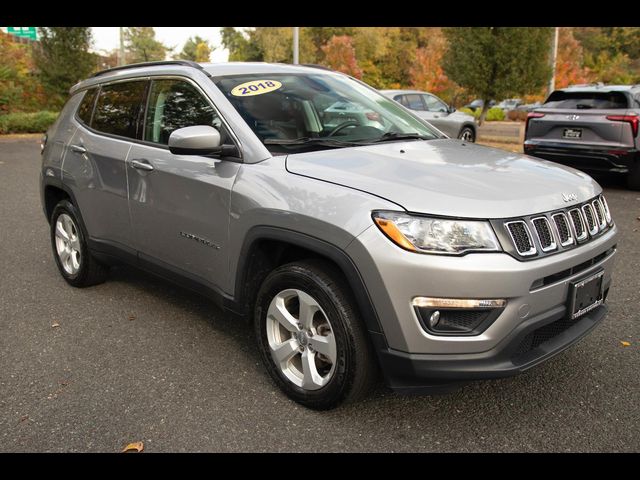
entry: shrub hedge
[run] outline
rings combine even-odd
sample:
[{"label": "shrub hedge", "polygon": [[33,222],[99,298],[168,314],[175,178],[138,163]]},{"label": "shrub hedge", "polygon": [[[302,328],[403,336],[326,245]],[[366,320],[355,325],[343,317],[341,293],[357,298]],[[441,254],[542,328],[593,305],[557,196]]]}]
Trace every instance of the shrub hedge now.
[{"label": "shrub hedge", "polygon": [[58,112],[44,111],[30,113],[20,113],[0,114],[0,134],[17,133],[43,133],[54,123],[58,116]]},{"label": "shrub hedge", "polygon": [[[488,110],[487,115],[485,121],[503,121],[505,118],[505,114],[503,110],[497,107],[493,107]],[[481,113],[481,109],[476,109],[475,112],[467,108],[461,108],[460,111],[468,114],[474,116],[474,118],[478,119]]]}]

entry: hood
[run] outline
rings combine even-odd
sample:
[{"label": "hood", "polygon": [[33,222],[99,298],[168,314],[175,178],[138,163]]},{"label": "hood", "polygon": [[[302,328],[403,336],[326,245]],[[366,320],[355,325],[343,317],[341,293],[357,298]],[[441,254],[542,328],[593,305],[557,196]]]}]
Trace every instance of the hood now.
[{"label": "hood", "polygon": [[[528,215],[565,207],[585,201],[601,192],[600,186],[589,176],[577,170],[536,158],[452,139],[397,142],[360,147],[318,151],[289,155],[285,162],[289,172],[341,185],[366,192],[394,202],[409,211],[447,216],[457,216],[479,218],[503,218]],[[563,195],[576,194],[577,200],[569,202],[563,201]]]}]

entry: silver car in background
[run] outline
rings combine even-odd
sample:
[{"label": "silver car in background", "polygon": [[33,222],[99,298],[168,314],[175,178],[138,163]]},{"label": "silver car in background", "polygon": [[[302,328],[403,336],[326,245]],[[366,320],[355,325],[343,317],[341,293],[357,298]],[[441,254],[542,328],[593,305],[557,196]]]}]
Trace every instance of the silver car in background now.
[{"label": "silver car in background", "polygon": [[417,115],[431,124],[452,138],[457,138],[471,142],[475,142],[477,135],[477,131],[474,117],[465,113],[458,111],[433,94],[416,90],[381,90],[382,94],[394,100],[413,111]]}]

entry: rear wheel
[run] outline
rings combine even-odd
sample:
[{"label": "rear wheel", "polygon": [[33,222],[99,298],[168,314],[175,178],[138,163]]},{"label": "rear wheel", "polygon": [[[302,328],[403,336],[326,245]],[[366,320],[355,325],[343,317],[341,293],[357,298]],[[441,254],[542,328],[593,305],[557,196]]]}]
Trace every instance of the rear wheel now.
[{"label": "rear wheel", "polygon": [[108,268],[100,263],[92,256],[86,241],[86,236],[79,220],[80,216],[75,206],[67,200],[62,200],[55,207],[52,214],[50,223],[51,229],[51,240],[54,257],[59,270],[64,279],[74,287],[85,287],[104,282],[108,272]]},{"label": "rear wheel", "polygon": [[353,304],[349,290],[339,271],[327,262],[313,260],[292,263],[276,268],[264,281],[258,294],[255,312],[255,332],[263,360],[270,375],[280,388],[292,399],[308,407],[321,410],[333,408],[344,402],[354,401],[365,396],[375,378],[375,363],[366,333]]},{"label": "rear wheel", "polygon": [[466,126],[461,129],[461,130],[458,138],[464,141],[471,142],[475,142],[475,132],[471,127],[467,126]]}]

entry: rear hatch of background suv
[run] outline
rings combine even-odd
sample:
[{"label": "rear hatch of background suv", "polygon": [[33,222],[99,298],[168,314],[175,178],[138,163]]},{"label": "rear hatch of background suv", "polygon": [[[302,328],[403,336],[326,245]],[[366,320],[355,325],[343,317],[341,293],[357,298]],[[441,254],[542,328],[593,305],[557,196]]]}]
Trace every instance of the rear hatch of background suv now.
[{"label": "rear hatch of background suv", "polygon": [[629,110],[629,101],[625,93],[618,91],[583,91],[554,91],[544,105],[533,112],[528,119],[525,137],[525,142],[536,143],[540,148],[546,144],[550,146],[599,149],[614,148],[630,149],[635,147],[632,117],[633,112]]}]

